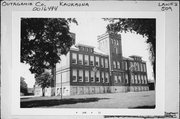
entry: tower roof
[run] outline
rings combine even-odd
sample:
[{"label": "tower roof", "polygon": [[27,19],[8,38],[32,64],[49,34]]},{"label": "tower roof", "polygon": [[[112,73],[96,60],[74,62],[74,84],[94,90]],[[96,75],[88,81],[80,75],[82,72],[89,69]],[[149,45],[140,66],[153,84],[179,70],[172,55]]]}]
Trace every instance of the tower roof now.
[{"label": "tower roof", "polygon": [[85,47],[94,48],[96,47],[84,44],[78,43],[75,45],[77,47],[82,46]]}]

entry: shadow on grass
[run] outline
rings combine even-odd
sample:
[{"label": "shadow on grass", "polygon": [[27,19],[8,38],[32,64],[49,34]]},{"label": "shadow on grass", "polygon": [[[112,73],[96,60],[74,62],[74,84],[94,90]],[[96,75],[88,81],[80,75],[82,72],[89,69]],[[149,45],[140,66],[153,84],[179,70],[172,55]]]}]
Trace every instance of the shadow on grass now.
[{"label": "shadow on grass", "polygon": [[71,98],[69,99],[61,99],[63,100],[57,99],[41,100],[35,100],[23,102],[21,102],[21,108],[30,108],[35,107],[50,106],[55,106],[67,104],[71,104],[82,103],[97,102],[97,101],[105,99],[110,99],[108,98],[79,98],[77,99]]},{"label": "shadow on grass", "polygon": [[155,105],[149,106],[145,105],[147,106],[142,106],[134,107],[130,107],[130,109],[155,109]]}]

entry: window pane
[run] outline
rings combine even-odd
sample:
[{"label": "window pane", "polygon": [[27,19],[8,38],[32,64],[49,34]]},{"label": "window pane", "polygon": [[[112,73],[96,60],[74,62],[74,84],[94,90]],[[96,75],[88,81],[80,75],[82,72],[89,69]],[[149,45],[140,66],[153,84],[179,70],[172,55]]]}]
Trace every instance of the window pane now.
[{"label": "window pane", "polygon": [[72,79],[73,77],[72,81],[74,82],[77,82],[77,70],[73,69],[72,72],[73,72],[72,76],[73,74]]},{"label": "window pane", "polygon": [[113,61],[113,67],[116,68],[116,63],[117,62]]},{"label": "window pane", "polygon": [[126,82],[126,83],[130,83],[128,81],[128,74],[125,74]]},{"label": "window pane", "polygon": [[114,82],[117,83],[118,83],[117,76],[115,74],[114,78]]},{"label": "window pane", "polygon": [[141,83],[141,78],[139,74],[138,77],[138,82]]},{"label": "window pane", "polygon": [[141,68],[142,73],[143,71],[143,66],[144,65],[140,64]]},{"label": "window pane", "polygon": [[77,54],[76,53],[72,53],[72,64],[77,64]]},{"label": "window pane", "polygon": [[147,84],[147,80],[146,76],[144,76],[144,80],[145,84]]},{"label": "window pane", "polygon": [[101,58],[101,67],[104,67],[104,60],[105,59]]},{"label": "window pane", "polygon": [[135,84],[137,84],[137,75],[135,75]]},{"label": "window pane", "polygon": [[120,69],[120,64],[117,60],[117,68]]},{"label": "window pane", "polygon": [[108,59],[105,59],[105,68],[108,68]]},{"label": "window pane", "polygon": [[94,56],[90,56],[90,65],[93,66],[94,64]]},{"label": "window pane", "polygon": [[100,80],[100,72],[98,70],[96,73],[96,82],[98,82],[99,84]]},{"label": "window pane", "polygon": [[99,57],[95,57],[96,62],[96,66],[99,66]]},{"label": "window pane", "polygon": [[89,82],[89,71],[85,71],[85,82]]},{"label": "window pane", "polygon": [[144,72],[146,72],[146,65],[144,63]]},{"label": "window pane", "polygon": [[127,70],[128,69],[127,64],[127,62],[125,62],[125,69]]},{"label": "window pane", "polygon": [[109,75],[110,74],[106,73],[105,80],[106,83],[109,83]]},{"label": "window pane", "polygon": [[79,57],[78,64],[81,65],[83,64],[83,55],[81,54],[79,54]]},{"label": "window pane", "polygon": [[87,55],[85,55],[85,59],[84,63],[85,65],[89,65],[89,56]]},{"label": "window pane", "polygon": [[91,82],[95,82],[95,78],[94,80],[95,75],[93,71],[91,71]]},{"label": "window pane", "polygon": [[78,81],[81,82],[83,82],[83,70],[79,70],[79,77]]},{"label": "window pane", "polygon": [[105,82],[104,77],[104,72],[101,73],[101,78],[103,84]]},{"label": "window pane", "polygon": [[143,75],[141,75],[141,80],[142,84],[144,84],[143,77]]}]

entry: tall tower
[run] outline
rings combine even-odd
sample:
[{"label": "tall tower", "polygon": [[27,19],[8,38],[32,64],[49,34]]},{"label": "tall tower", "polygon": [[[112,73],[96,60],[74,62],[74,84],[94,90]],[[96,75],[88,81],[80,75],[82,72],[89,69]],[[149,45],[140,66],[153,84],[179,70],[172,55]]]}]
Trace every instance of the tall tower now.
[{"label": "tall tower", "polygon": [[124,78],[122,66],[122,50],[121,39],[121,35],[116,33],[110,32],[111,33],[106,33],[102,35],[98,36],[98,48],[102,51],[108,55],[109,55],[109,67],[110,65],[109,69],[110,71],[111,85],[114,86],[122,86],[124,81],[123,80]]}]

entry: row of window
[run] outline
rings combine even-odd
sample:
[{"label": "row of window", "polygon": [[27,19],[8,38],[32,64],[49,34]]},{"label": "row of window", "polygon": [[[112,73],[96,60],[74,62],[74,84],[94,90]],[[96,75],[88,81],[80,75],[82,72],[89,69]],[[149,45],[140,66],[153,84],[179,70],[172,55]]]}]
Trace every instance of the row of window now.
[{"label": "row of window", "polygon": [[135,62],[130,62],[130,70],[137,71],[146,72],[146,65],[141,63]]},{"label": "row of window", "polygon": [[[87,66],[90,65],[91,66],[95,66],[100,67],[101,64],[101,68],[102,67],[108,68],[108,59],[106,58],[101,58],[97,56],[88,55],[84,55],[84,60],[83,58],[83,54],[72,53],[72,64],[74,64],[83,65],[83,64]],[[100,65],[100,61],[101,59],[101,63]],[[78,54],[78,59],[77,57]]]},{"label": "row of window", "polygon": [[[118,61],[113,61],[113,68],[117,69],[121,69],[121,63]],[[123,63],[122,66],[122,68],[123,66],[126,71],[128,69],[127,62],[121,62]]]},{"label": "row of window", "polygon": [[[114,83],[122,83],[123,81],[122,80],[122,76],[120,75],[115,75],[114,78]],[[129,83],[128,80],[128,76],[129,75],[125,74],[125,83],[128,84]]]},{"label": "row of window", "polygon": [[119,41],[114,39],[111,39],[111,43],[115,45],[119,45]]},{"label": "row of window", "polygon": [[[147,84],[147,79],[145,75],[135,75],[131,77],[131,83],[134,84]],[[117,76],[116,74],[114,77],[114,83],[122,83],[122,76],[120,75]],[[128,84],[129,82],[128,78],[128,74],[125,74],[125,83]],[[134,77],[135,77],[135,78],[134,79]]]},{"label": "row of window", "polygon": [[[72,82],[91,82],[95,83],[94,82],[98,83],[102,82],[103,83],[109,83],[109,74],[106,72],[101,72],[101,76],[100,78],[100,73],[98,70],[97,72],[86,70],[83,72],[83,70],[79,70],[73,69],[72,72],[72,78],[73,76]],[[85,74],[85,78],[84,76]]]},{"label": "row of window", "polygon": [[78,48],[82,51],[94,53],[92,52],[94,51],[93,48],[83,47],[82,46]]},{"label": "row of window", "polygon": [[147,79],[146,75],[138,75],[134,74],[136,75],[132,74],[131,75],[131,82],[134,84],[147,84],[148,82],[147,83]]},{"label": "row of window", "polygon": [[134,60],[139,61],[141,61],[141,58],[139,57],[134,57]]}]

